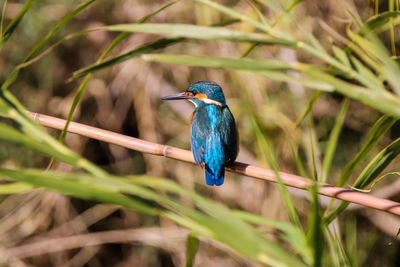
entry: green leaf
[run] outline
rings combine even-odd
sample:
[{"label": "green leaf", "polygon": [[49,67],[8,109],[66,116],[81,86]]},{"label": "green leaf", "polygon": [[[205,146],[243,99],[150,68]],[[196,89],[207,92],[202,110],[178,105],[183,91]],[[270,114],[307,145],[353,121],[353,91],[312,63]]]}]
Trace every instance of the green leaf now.
[{"label": "green leaf", "polygon": [[186,260],[186,267],[192,267],[194,262],[195,257],[199,244],[199,240],[197,236],[192,234],[190,234],[187,239],[187,243]]}]

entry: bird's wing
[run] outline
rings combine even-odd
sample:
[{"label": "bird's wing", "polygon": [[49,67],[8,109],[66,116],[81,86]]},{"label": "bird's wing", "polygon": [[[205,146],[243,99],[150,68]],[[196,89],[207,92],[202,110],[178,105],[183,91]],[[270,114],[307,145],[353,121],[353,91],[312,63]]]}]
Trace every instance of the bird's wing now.
[{"label": "bird's wing", "polygon": [[231,162],[232,162],[236,159],[238,151],[238,135],[234,118],[230,111],[228,107],[224,107],[222,112],[222,116],[223,118],[220,125],[219,132],[221,132],[222,137],[224,146],[224,149],[226,157],[226,161]]},{"label": "bird's wing", "polygon": [[205,108],[198,108],[194,113],[192,122],[191,139],[191,146],[193,155],[196,163],[204,167],[204,157],[207,137],[210,131],[210,128],[208,122],[208,117],[207,112]]}]

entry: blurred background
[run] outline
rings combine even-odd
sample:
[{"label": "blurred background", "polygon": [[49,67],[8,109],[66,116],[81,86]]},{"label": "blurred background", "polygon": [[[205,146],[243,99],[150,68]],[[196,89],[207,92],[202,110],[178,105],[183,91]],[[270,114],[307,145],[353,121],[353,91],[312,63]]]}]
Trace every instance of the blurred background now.
[{"label": "blurred background", "polygon": [[[139,57],[95,73],[91,78],[73,120],[82,123],[150,141],[190,150],[190,116],[194,107],[188,102],[161,102],[159,97],[185,90],[190,84],[200,80],[213,80],[222,86],[229,106],[236,119],[240,137],[240,153],[237,160],[268,168],[266,156],[257,140],[257,131],[251,121],[255,118],[263,134],[271,140],[281,171],[300,174],[293,156],[293,149],[299,152],[305,163],[304,174],[311,175],[312,165],[312,146],[316,157],[316,169],[320,171],[322,154],[338,114],[343,97],[338,94],[322,94],[312,108],[312,127],[294,127],[296,121],[315,92],[298,84],[273,81],[251,73],[224,69],[212,69],[148,62]],[[72,198],[53,192],[35,190],[24,194],[0,195],[0,247],[14,249],[19,256],[30,250],[31,256],[14,259],[8,266],[183,266],[187,232],[181,228],[171,230],[174,223],[166,219],[148,216],[108,205]],[[195,165],[137,152],[68,133],[64,143],[73,150],[113,174],[145,174],[168,178],[230,207],[245,210],[273,219],[288,221],[288,216],[276,185],[228,173],[224,187],[205,187],[203,170]],[[22,71],[10,90],[28,110],[66,119],[82,79],[68,80],[75,71],[94,63],[118,33],[99,31],[63,42],[40,60]],[[400,244],[394,241],[400,219],[381,212],[350,205],[348,211],[342,215],[340,234],[357,229],[357,245],[354,250],[359,266],[400,266]],[[4,81],[14,67],[22,61],[28,51],[64,16],[81,1],[43,0],[35,3],[0,53],[0,80]],[[120,0],[112,1],[99,0],[60,29],[54,37],[52,43],[73,32],[112,24],[133,23],[164,5],[166,1]],[[359,102],[351,101],[337,148],[327,182],[336,183],[341,171],[360,149],[369,130],[381,114]],[[323,45],[331,42],[322,28],[325,23],[343,35],[349,22],[340,1],[312,1],[299,3],[292,12],[305,28],[314,34]],[[217,11],[191,1],[179,1],[150,19],[150,23],[187,23],[201,25],[212,25],[228,19]],[[251,46],[246,43],[187,40],[165,48],[162,53],[200,55],[240,58]],[[47,168],[49,158],[21,146],[0,141],[0,166],[10,168]],[[200,243],[195,266],[258,266],[251,262],[206,241]],[[286,62],[320,63],[294,50],[277,46],[261,46],[250,51],[250,58],[271,58]],[[386,1],[343,1],[355,10],[363,21],[374,15],[376,8],[382,13],[387,7]],[[109,56],[114,56],[160,38],[156,35],[136,33],[131,35],[114,49]],[[399,201],[400,184],[392,174],[383,180],[373,189],[379,196]],[[310,206],[307,192],[288,189],[305,224]],[[255,2],[226,0],[221,2],[255,19],[257,15],[252,6]],[[372,155],[400,136],[400,124],[396,123],[382,139]],[[23,6],[23,1],[6,1],[5,22],[12,20]],[[51,169],[71,172],[76,170],[66,164],[55,162]],[[244,31],[253,31],[248,24],[238,23],[229,27]],[[61,245],[60,251],[47,255],[45,247]],[[400,161],[395,159],[386,170],[395,171]],[[280,29],[291,32],[290,25],[279,24]],[[321,198],[321,206],[326,207],[329,203],[329,198]],[[267,18],[271,11],[260,6],[260,9]],[[93,240],[98,242],[91,245],[75,245]],[[58,137],[60,131],[48,130],[53,136]],[[389,36],[382,34],[381,38],[389,43]],[[24,247],[35,242],[43,246]],[[100,232],[96,238],[88,234]],[[73,235],[77,239],[62,239]],[[313,139],[317,145],[309,146]],[[396,41],[395,52],[399,48]]]}]

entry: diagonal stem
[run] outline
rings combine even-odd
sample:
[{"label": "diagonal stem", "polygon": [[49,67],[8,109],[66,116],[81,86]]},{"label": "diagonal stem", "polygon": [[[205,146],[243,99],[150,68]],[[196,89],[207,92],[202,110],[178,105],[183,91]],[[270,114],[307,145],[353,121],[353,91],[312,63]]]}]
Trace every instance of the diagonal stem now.
[{"label": "diagonal stem", "polygon": [[[74,122],[71,122],[68,131],[73,133],[120,146],[145,153],[162,156],[188,162],[195,163],[191,152],[190,151],[177,148],[166,145],[158,144],[105,130]],[[371,195],[324,183],[320,183],[319,194],[345,201],[351,202],[357,204],[371,208],[388,212],[400,216],[400,203],[390,200],[381,198]],[[250,177],[264,180],[272,182],[277,182],[276,177],[273,170],[259,167],[239,162],[235,162],[232,166],[226,167],[228,171],[244,175]],[[315,183],[311,179],[283,172],[279,172],[280,177],[285,185],[305,190],[311,187]],[[65,127],[66,120],[37,113],[30,112],[30,115],[40,124],[47,127],[61,130]]]}]

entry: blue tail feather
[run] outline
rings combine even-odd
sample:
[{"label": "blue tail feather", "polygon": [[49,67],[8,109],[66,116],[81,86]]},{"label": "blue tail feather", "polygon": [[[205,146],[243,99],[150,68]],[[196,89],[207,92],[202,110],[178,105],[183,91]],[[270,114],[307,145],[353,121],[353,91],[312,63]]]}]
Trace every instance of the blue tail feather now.
[{"label": "blue tail feather", "polygon": [[205,170],[205,174],[206,182],[207,185],[212,186],[214,185],[219,186],[223,184],[224,182],[224,169],[222,169],[222,171],[218,174],[216,174],[212,173],[206,166]]}]

